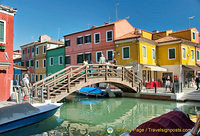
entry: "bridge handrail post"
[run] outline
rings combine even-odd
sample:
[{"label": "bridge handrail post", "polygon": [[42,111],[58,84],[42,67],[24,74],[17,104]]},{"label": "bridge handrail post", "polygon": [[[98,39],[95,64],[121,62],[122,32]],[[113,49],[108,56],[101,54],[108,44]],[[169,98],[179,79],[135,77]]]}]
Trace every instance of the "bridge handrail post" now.
[{"label": "bridge handrail post", "polygon": [[70,86],[70,73],[68,76],[68,92],[69,94]]},{"label": "bridge handrail post", "polygon": [[134,68],[132,66],[132,77],[133,75],[132,80],[133,80],[132,83],[132,87],[134,87],[135,77]]},{"label": "bridge handrail post", "polygon": [[88,74],[87,76],[88,73],[87,68],[87,64],[85,67],[85,82],[87,82],[87,80]]},{"label": "bridge handrail post", "polygon": [[105,80],[107,80],[108,76],[107,78],[108,74],[107,76],[108,72],[108,65],[105,65]]},{"label": "bridge handrail post", "polygon": [[38,89],[37,91],[37,85],[35,85],[34,97],[37,97],[37,93]]},{"label": "bridge handrail post", "polygon": [[42,85],[41,94],[41,100],[42,104],[44,100],[44,91],[43,93],[44,87]]},{"label": "bridge handrail post", "polygon": [[124,80],[124,76],[125,72],[124,71],[124,67],[122,67],[122,82]]},{"label": "bridge handrail post", "polygon": [[47,98],[49,101],[50,97],[50,93],[49,86],[45,87],[47,88]]},{"label": "bridge handrail post", "polygon": [[54,75],[53,77],[54,83],[54,87],[56,85],[55,78],[56,80],[56,75]]}]

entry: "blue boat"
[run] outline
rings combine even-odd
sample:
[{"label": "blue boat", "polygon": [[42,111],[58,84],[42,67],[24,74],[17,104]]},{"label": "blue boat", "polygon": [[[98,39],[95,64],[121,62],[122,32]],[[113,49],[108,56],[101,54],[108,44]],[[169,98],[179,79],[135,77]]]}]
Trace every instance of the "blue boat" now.
[{"label": "blue boat", "polygon": [[23,103],[25,104],[18,104],[1,108],[0,109],[0,134],[3,133],[16,129],[33,124],[48,118],[55,114],[60,108],[62,104],[63,103],[58,103],[40,104],[34,104],[32,105],[28,103]]},{"label": "blue boat", "polygon": [[80,89],[81,90],[76,91],[76,93],[82,95],[86,96],[99,97],[105,97],[107,93],[106,92],[101,90],[102,89],[91,87],[84,87]]}]

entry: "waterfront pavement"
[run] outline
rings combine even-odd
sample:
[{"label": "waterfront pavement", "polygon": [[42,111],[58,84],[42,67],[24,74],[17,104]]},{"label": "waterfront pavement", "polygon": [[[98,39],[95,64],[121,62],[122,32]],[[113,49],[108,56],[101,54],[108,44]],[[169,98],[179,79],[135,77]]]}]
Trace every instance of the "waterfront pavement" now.
[{"label": "waterfront pavement", "polygon": [[176,100],[179,101],[199,101],[200,103],[200,90],[196,90],[196,88],[183,88],[183,91],[178,93],[172,93],[168,88],[167,90],[164,88],[157,88],[157,92],[155,94],[155,89],[143,89],[141,93],[149,94],[153,94],[162,95],[160,96],[165,95],[174,95],[174,94],[178,96],[179,95]]}]

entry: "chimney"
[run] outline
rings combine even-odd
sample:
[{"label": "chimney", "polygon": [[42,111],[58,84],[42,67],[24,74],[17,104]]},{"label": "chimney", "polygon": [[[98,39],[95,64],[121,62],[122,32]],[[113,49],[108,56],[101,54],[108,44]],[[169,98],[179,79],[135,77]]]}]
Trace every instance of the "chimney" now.
[{"label": "chimney", "polygon": [[151,32],[153,33],[159,33],[159,31],[158,30],[154,30],[154,31]]}]

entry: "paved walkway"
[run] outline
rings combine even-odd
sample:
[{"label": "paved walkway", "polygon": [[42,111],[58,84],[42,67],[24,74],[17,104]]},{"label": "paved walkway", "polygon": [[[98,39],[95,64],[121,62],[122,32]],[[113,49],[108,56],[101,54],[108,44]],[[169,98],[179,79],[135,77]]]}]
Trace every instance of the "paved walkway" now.
[{"label": "paved walkway", "polygon": [[16,104],[16,102],[14,101],[2,101],[4,102],[0,102],[0,108],[7,106],[10,106]]}]

